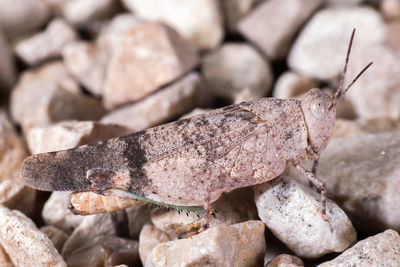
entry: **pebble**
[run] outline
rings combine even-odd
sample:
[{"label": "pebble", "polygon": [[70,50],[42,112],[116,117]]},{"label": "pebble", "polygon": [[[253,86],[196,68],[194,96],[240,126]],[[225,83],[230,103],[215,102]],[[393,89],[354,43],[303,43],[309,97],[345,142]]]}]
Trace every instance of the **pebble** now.
[{"label": "pebble", "polygon": [[41,231],[51,240],[58,252],[61,252],[62,248],[64,244],[68,238],[68,234],[61,230],[53,226],[44,226],[40,228],[40,232]]},{"label": "pebble", "polygon": [[231,100],[240,99],[240,101],[234,101],[237,102],[253,100],[267,95],[271,88],[273,80],[273,74],[269,62],[263,58],[259,52],[251,46],[245,43],[226,43],[208,54],[203,58],[202,73],[208,88],[214,94],[218,96],[227,98]]},{"label": "pebble", "polygon": [[219,2],[212,0],[193,0],[189,1],[183,0],[163,0],[161,4],[158,0],[148,0],[144,1],[138,0],[122,0],[126,7],[139,16],[147,20],[158,21],[164,22],[172,27],[184,38],[190,41],[196,47],[200,49],[212,49],[217,47],[223,39],[224,35],[223,21],[221,11],[219,7]]},{"label": "pebble", "polygon": [[144,225],[140,233],[139,240],[139,252],[140,258],[142,263],[145,263],[148,256],[150,254],[154,247],[161,243],[171,241],[175,238],[172,236],[163,231],[158,229],[158,228],[151,224],[147,224],[145,225]]},{"label": "pebble", "polygon": [[118,2],[113,0],[70,0],[65,2],[62,6],[63,15],[70,23],[82,25],[82,24],[108,18],[115,14],[120,8]]},{"label": "pebble", "polygon": [[366,232],[374,232],[391,228],[400,232],[400,212],[398,208],[400,201],[400,197],[397,190],[399,181],[400,151],[400,130],[395,131],[385,132],[370,134],[361,134],[332,139],[328,146],[323,152],[321,156],[318,171],[318,176],[322,177],[327,185],[328,195],[340,205],[352,219],[357,228]]},{"label": "pebble", "polygon": [[127,33],[116,50],[111,59],[107,69],[107,75],[103,95],[104,105],[110,109],[123,104],[138,100],[150,94],[166,84],[171,82],[189,71],[197,65],[198,59],[196,51],[188,42],[183,39],[171,28],[160,23],[147,23]]},{"label": "pebble", "polygon": [[237,25],[240,19],[248,14],[256,4],[259,4],[260,0],[224,0],[226,1],[221,1],[221,3],[223,10],[224,14],[225,24],[229,32],[233,33],[237,32]]},{"label": "pebble", "polygon": [[280,75],[277,81],[276,80],[275,86],[273,92],[273,97],[285,99],[295,98],[300,96],[305,93],[309,90],[313,88],[318,88],[318,83],[310,77],[303,76],[291,71],[288,71]]},{"label": "pebble", "polygon": [[14,267],[14,265],[11,260],[7,254],[4,250],[2,246],[0,244],[0,266],[5,267]]},{"label": "pebble", "polygon": [[94,237],[91,241],[86,240],[81,246],[77,246],[73,253],[68,256],[64,256],[69,267],[94,266],[115,266],[124,263],[129,265],[127,266],[140,266],[140,260],[138,252],[138,241],[123,238],[115,237],[98,238]]},{"label": "pebble", "polygon": [[[69,208],[69,192],[65,192],[55,191],[57,192],[52,192],[49,198],[44,205],[42,211],[42,217],[46,225],[50,225],[55,227],[67,233],[72,233],[73,229],[79,226],[84,219],[87,219],[87,217],[73,214]],[[93,214],[89,216],[94,216]]]},{"label": "pebble", "polygon": [[337,119],[335,125],[335,129],[333,133],[333,138],[339,137],[343,137],[351,135],[363,134],[368,133],[376,133],[396,130],[400,130],[400,119],[380,118],[376,118],[372,119],[361,119],[355,120]]},{"label": "pebble", "polygon": [[26,135],[26,139],[30,150],[32,154],[43,153],[52,151],[63,150],[86,144],[93,143],[119,136],[125,135],[133,131],[125,127],[112,124],[107,124],[94,121],[64,121],[46,126],[37,126],[29,129]]},{"label": "pebble", "polygon": [[0,111],[0,204],[11,209],[17,209],[27,214],[31,214],[34,209],[35,202],[34,202],[36,194],[34,190],[25,186],[20,179],[19,174],[20,166],[22,162],[28,155],[24,142],[15,130],[4,111]]},{"label": "pebble", "polygon": [[81,93],[77,83],[73,80],[67,72],[62,62],[54,62],[45,65],[35,70],[30,70],[23,73],[17,85],[12,91],[10,102],[10,107],[12,118],[21,125],[25,131],[34,126],[43,126],[63,120],[73,119],[84,120],[98,119],[105,112],[99,100],[86,96]]},{"label": "pebble", "polygon": [[264,224],[259,221],[247,221],[245,222],[229,226],[225,225],[218,225],[190,238],[161,243],[154,248],[147,258],[145,265],[146,267],[157,266],[175,266],[179,265],[188,266],[260,266],[263,262],[263,258],[266,248],[264,233]]},{"label": "pebble", "polygon": [[386,19],[390,21],[392,20],[394,21],[400,19],[400,2],[397,0],[383,0],[379,2],[380,4],[380,9],[383,15]]},{"label": "pebble", "polygon": [[82,41],[75,42],[68,45],[62,50],[62,54],[65,66],[72,76],[89,90],[94,96],[102,96],[107,64],[109,59],[108,55],[95,44]]},{"label": "pebble", "polygon": [[9,39],[15,39],[19,36],[38,29],[44,25],[48,20],[51,14],[50,8],[46,4],[44,1],[32,0],[2,0],[0,3],[0,28],[2,28]]},{"label": "pebble", "polygon": [[308,258],[316,258],[332,252],[340,252],[346,249],[356,240],[357,236],[356,232],[346,214],[333,202],[327,200],[327,210],[328,222],[323,220],[320,209],[319,195],[317,193],[291,178],[287,176],[281,176],[271,181],[254,187],[255,193],[255,199],[259,217],[274,234],[279,239],[293,251],[298,256]]},{"label": "pebble", "polygon": [[12,55],[11,55],[8,43],[3,33],[0,28],[0,92],[8,92],[16,82],[16,70],[13,59]]},{"label": "pebble", "polygon": [[277,256],[264,267],[304,267],[304,265],[301,259],[293,255],[285,254],[281,254]]},{"label": "pebble", "polygon": [[15,210],[11,210],[3,206],[0,206],[0,244],[8,254],[14,265],[19,266],[67,266],[63,259],[47,236],[37,228],[35,224],[30,219],[20,212]]},{"label": "pebble", "polygon": [[[258,219],[257,212],[253,199],[254,199],[254,194],[250,188],[242,188],[223,194],[217,201],[211,204],[211,206],[216,212],[210,219],[210,228],[221,224],[229,225],[239,223],[250,220],[254,220]],[[190,224],[203,218],[203,214],[199,214],[199,217],[194,213],[179,212],[176,210],[172,209],[168,211],[160,208],[158,209],[154,209],[151,214],[151,221],[157,228],[173,236],[177,228]]]},{"label": "pebble", "polygon": [[400,54],[400,37],[395,33],[398,33],[400,30],[400,20],[394,20],[396,21],[388,22],[387,25],[387,37],[386,44],[391,48],[398,54]]},{"label": "pebble", "polygon": [[345,82],[347,84],[357,75],[362,68],[366,66],[369,62],[373,61],[374,63],[366,72],[352,87],[348,92],[346,96],[352,103],[358,116],[362,118],[372,118],[383,117],[400,118],[400,55],[396,53],[391,49],[385,45],[373,45],[375,46],[364,47],[357,50],[352,54],[352,61],[348,69],[348,73]]},{"label": "pebble", "polygon": [[114,110],[105,115],[101,120],[102,123],[113,123],[130,128],[134,131],[140,131],[160,124],[185,113],[197,106],[202,100],[206,98],[200,75],[194,72],[188,74],[177,81],[171,84],[140,101]]},{"label": "pebble", "polygon": [[400,235],[395,231],[390,229],[359,242],[334,259],[330,261],[318,265],[318,267],[343,266],[400,266],[400,257],[399,253],[400,249]]},{"label": "pebble", "polygon": [[[335,6],[320,10],[314,15],[301,31],[291,48],[288,59],[288,64],[291,69],[302,75],[322,80],[329,80],[338,77],[342,71],[345,61],[346,53],[349,42],[352,29],[356,28],[357,30],[352,49],[353,53],[362,47],[384,42],[386,31],[386,26],[380,14],[371,7]],[[349,67],[353,65],[356,61],[353,54]],[[354,77],[348,74],[352,78]]]},{"label": "pebble", "polygon": [[15,47],[15,52],[23,61],[29,65],[36,65],[47,60],[59,57],[63,48],[68,44],[74,41],[78,38],[76,31],[62,19],[55,19],[50,22],[46,29],[42,32],[36,34],[28,39],[24,39],[18,42]]},{"label": "pebble", "polygon": [[240,20],[238,28],[241,34],[243,35],[261,49],[268,58],[272,60],[281,59],[285,57],[295,36],[295,35],[304,22],[309,19],[314,11],[322,4],[322,0],[269,0],[271,1],[266,1],[257,6],[250,14]]}]

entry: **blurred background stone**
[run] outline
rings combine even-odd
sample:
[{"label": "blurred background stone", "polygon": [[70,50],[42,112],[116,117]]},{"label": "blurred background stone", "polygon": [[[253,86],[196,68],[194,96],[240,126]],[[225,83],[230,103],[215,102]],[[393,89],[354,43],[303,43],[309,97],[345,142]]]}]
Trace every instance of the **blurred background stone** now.
[{"label": "blurred background stone", "polygon": [[55,19],[49,23],[47,27],[44,31],[33,36],[29,38],[21,40],[16,44],[15,49],[16,54],[26,63],[29,65],[36,65],[44,61],[61,56],[61,52],[64,47],[77,39],[77,34],[74,29],[63,20],[61,19]]},{"label": "blurred background stone", "polygon": [[304,22],[309,19],[314,11],[321,5],[322,0],[268,0],[270,1],[265,1],[258,6],[239,22],[239,31],[247,38],[260,48],[268,58],[272,60],[284,58],[288,51],[295,35]]},{"label": "blurred background stone", "polygon": [[[214,95],[227,98],[236,102],[254,100],[266,96],[270,91],[273,80],[273,76],[270,64],[250,45],[243,43],[225,43],[223,46],[206,55],[203,59],[202,72],[207,86]],[[240,99],[239,101],[235,99]]]},{"label": "blurred background stone", "polygon": [[2,92],[6,92],[10,91],[12,87],[15,83],[17,78],[16,75],[16,71],[15,67],[14,60],[11,53],[8,42],[1,29],[0,27],[0,93]]},{"label": "blurred background stone", "polygon": [[196,47],[200,49],[209,49],[216,48],[222,40],[224,36],[223,22],[219,2],[211,0],[193,0],[189,1],[183,0],[148,0],[144,1],[138,0],[122,0],[126,7],[136,14],[144,19],[163,22],[172,27],[184,38],[190,41]]}]

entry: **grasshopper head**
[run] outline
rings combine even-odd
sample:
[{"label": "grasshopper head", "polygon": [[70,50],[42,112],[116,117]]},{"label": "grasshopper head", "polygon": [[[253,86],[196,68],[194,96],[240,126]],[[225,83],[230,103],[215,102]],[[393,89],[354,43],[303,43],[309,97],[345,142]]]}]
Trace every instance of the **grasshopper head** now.
[{"label": "grasshopper head", "polygon": [[336,108],[329,108],[333,106],[333,102],[330,96],[321,90],[315,88],[307,92],[301,99],[301,106],[304,116],[305,121],[308,131],[309,142],[314,152],[318,153],[318,152],[323,150],[327,145],[330,139],[334,129],[336,113]]},{"label": "grasshopper head", "polygon": [[343,98],[347,91],[355,82],[372,64],[371,62],[361,71],[345,89],[343,89],[343,85],[348,64],[351,49],[355,33],[355,29],[353,29],[347,52],[345,64],[340,81],[339,86],[333,98],[328,95],[319,89],[312,89],[301,98],[301,106],[304,116],[306,125],[308,129],[308,133],[309,143],[313,151],[318,154],[326,147],[330,139],[334,129],[336,113],[336,106]]}]

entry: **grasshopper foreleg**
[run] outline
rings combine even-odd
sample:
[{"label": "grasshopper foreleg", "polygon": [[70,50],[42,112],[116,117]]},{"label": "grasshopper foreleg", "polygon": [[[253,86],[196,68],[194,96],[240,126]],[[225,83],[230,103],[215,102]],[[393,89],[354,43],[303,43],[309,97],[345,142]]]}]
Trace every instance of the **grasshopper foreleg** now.
[{"label": "grasshopper foreleg", "polygon": [[309,171],[302,166],[299,161],[293,161],[292,163],[294,167],[302,172],[310,181],[315,186],[320,190],[321,211],[323,219],[328,222],[328,218],[326,214],[326,203],[327,199],[326,194],[326,184],[315,175],[314,174],[314,173]]}]

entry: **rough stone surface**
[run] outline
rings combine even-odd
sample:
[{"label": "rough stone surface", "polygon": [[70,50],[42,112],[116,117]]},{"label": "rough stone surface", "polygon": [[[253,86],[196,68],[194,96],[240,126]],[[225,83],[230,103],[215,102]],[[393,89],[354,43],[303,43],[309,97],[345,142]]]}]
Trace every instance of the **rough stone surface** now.
[{"label": "rough stone surface", "polygon": [[240,19],[243,17],[248,14],[255,5],[261,1],[259,0],[223,0],[221,2],[224,14],[225,22],[226,25],[229,31],[235,33],[237,30],[237,25]]},{"label": "rough stone surface", "polygon": [[183,37],[189,41],[198,48],[203,49],[208,49],[215,48],[221,42],[224,35],[223,23],[218,1],[210,0],[193,0],[189,1],[183,0],[165,0],[161,3],[157,0],[148,0],[144,1],[138,0],[124,0],[122,1],[132,12],[145,19],[164,22],[172,27]]},{"label": "rough stone surface", "polygon": [[12,56],[10,52],[9,46],[5,36],[3,34],[2,30],[0,30],[0,92],[8,92],[15,83],[16,81],[16,71],[14,63]]},{"label": "rough stone surface", "polygon": [[0,243],[9,256],[13,263],[17,266],[66,266],[65,262],[52,243],[45,234],[38,230],[33,222],[19,211],[13,211],[0,205]]},{"label": "rough stone surface", "polygon": [[103,19],[110,17],[114,14],[119,10],[119,5],[117,1],[111,0],[70,0],[72,1],[67,1],[63,4],[62,9],[63,15],[70,23],[75,24],[82,24],[93,21]]},{"label": "rough stone surface", "polygon": [[398,208],[400,201],[400,197],[397,190],[399,187],[400,167],[400,130],[396,131],[386,132],[371,134],[362,134],[339,138],[332,139],[328,146],[322,153],[318,170],[318,174],[326,182],[327,186],[328,195],[340,205],[352,219],[357,228],[364,231],[373,232],[390,228],[400,231],[400,212]]},{"label": "rough stone surface", "polygon": [[17,43],[15,47],[15,52],[23,61],[29,65],[35,65],[40,63],[46,60],[54,58],[61,56],[61,52],[64,47],[69,43],[73,42],[78,38],[77,34],[74,29],[63,20],[61,19],[56,19],[49,23],[46,30],[33,36],[27,39],[22,40]]},{"label": "rough stone surface", "polygon": [[0,266],[5,267],[14,267],[14,265],[9,257],[2,247],[0,245]]},{"label": "rough stone surface", "polygon": [[21,163],[28,155],[27,151],[22,139],[20,137],[16,132],[13,126],[8,119],[4,111],[0,111],[0,204],[12,209],[18,209],[26,214],[30,214],[34,208],[35,191],[24,186],[19,176],[19,171]]},{"label": "rough stone surface", "polygon": [[32,154],[43,153],[52,151],[63,150],[79,146],[85,144],[93,143],[115,137],[125,135],[133,131],[125,127],[112,124],[106,124],[93,121],[64,121],[48,126],[39,126],[31,128],[27,133],[26,137],[29,148]]},{"label": "rough stone surface", "polygon": [[158,125],[184,113],[189,111],[195,107],[201,102],[205,92],[199,75],[196,73],[190,73],[174,83],[166,87],[138,102],[115,110],[105,115],[100,121],[104,123],[113,123],[127,127],[135,131],[146,129],[150,127]]},{"label": "rough stone surface", "polygon": [[108,67],[103,96],[105,106],[110,108],[130,102],[138,100],[153,92],[164,85],[174,80],[190,70],[196,65],[198,60],[196,52],[194,48],[177,34],[174,30],[169,27],[159,23],[147,23],[127,33],[116,50],[112,57]]},{"label": "rough stone surface", "polygon": [[321,214],[318,194],[288,176],[281,176],[271,181],[254,187],[255,195],[255,199],[259,216],[269,229],[298,256],[309,258],[315,258],[331,252],[339,252],[344,250],[350,246],[357,238],[355,230],[344,212],[333,202],[328,199],[327,206],[327,215],[330,221],[324,221]]},{"label": "rough stone surface", "polygon": [[[253,201],[254,195],[250,188],[241,188],[225,194],[220,197],[216,202],[212,203],[212,208],[216,211],[215,215],[210,218],[210,226],[212,227],[222,224],[229,225],[242,222],[249,220],[253,220],[257,219],[257,211]],[[152,223],[159,229],[168,233],[174,236],[176,228],[183,226],[199,220],[196,214],[192,213],[187,214],[184,212],[179,212],[175,210],[166,211],[165,209],[156,209],[152,211],[151,216]]]},{"label": "rough stone surface", "polygon": [[311,78],[300,75],[294,72],[289,71],[282,74],[278,79],[275,84],[273,92],[273,97],[286,99],[295,98],[300,96],[305,93],[309,90],[313,88],[318,88],[318,83]]},{"label": "rough stone surface", "polygon": [[348,266],[400,266],[400,257],[399,253],[400,247],[400,235],[395,231],[390,229],[384,232],[368,238],[359,242],[331,261],[318,265],[318,267]]},{"label": "rough stone surface", "polygon": [[363,119],[353,120],[337,119],[335,125],[335,129],[332,137],[334,138],[339,137],[343,137],[351,135],[363,134],[368,133],[376,133],[396,130],[400,130],[400,119],[380,118],[376,118],[372,119]]},{"label": "rough stone surface", "polygon": [[[303,75],[324,80],[334,79],[340,74],[343,68],[347,49],[351,33],[353,28],[357,29],[356,37],[353,46],[352,51],[357,51],[362,47],[378,43],[382,43],[385,39],[386,27],[379,13],[370,7],[362,7],[337,6],[324,9],[316,13],[302,30],[291,48],[288,60],[288,64],[290,68]],[[352,54],[351,67],[356,62]],[[349,73],[347,76],[353,78]]]},{"label": "rough stone surface", "polygon": [[40,228],[40,230],[51,240],[58,252],[61,252],[62,248],[68,237],[67,233],[53,226],[45,226]]},{"label": "rough stone surface", "polygon": [[75,78],[87,88],[92,93],[98,97],[102,94],[108,59],[108,55],[95,44],[81,41],[79,42],[75,42],[68,45],[62,50],[62,54],[66,68],[71,74]]},{"label": "rough stone surface", "polygon": [[18,122],[26,130],[34,126],[41,126],[46,125],[63,120],[74,119],[83,120],[98,119],[104,112],[100,102],[93,98],[83,95],[80,91],[78,86],[75,82],[69,75],[61,62],[54,62],[46,65],[36,70],[27,71],[23,74],[18,83],[12,92],[10,104],[11,114],[14,120]]},{"label": "rough stone surface", "polygon": [[230,226],[220,225],[212,228],[191,238],[161,243],[155,247],[147,258],[145,266],[175,266],[183,263],[187,266],[259,266],[263,261],[263,257],[266,248],[264,234],[264,225],[259,221],[249,221],[242,223]]},{"label": "rough stone surface", "polygon": [[365,118],[387,117],[400,118],[400,56],[385,45],[373,45],[375,46],[364,47],[354,51],[352,55],[352,61],[349,67],[345,83],[349,83],[358,73],[364,67],[373,60],[374,63],[371,67],[353,86],[348,92],[346,96],[352,103],[358,116]]},{"label": "rough stone surface", "polygon": [[273,74],[269,62],[264,59],[253,47],[244,43],[227,43],[205,56],[203,60],[202,71],[207,87],[216,95],[234,100],[239,99],[237,102],[253,100],[267,95],[271,88],[273,80]]},{"label": "rough stone surface", "polygon": [[265,267],[303,267],[304,265],[301,259],[293,255],[283,254],[279,254],[281,255],[276,256],[272,261],[268,263]]},{"label": "rough stone surface", "polygon": [[129,265],[127,266],[139,266],[140,260],[138,250],[138,241],[112,236],[106,237],[89,237],[91,238],[90,242],[85,242],[83,245],[79,246],[71,253],[67,255],[63,255],[69,267],[94,266],[115,266],[124,263]]},{"label": "rough stone surface", "polygon": [[240,20],[239,25],[239,31],[248,39],[258,46],[265,54],[270,59],[281,59],[286,55],[296,33],[300,27],[322,3],[322,0],[270,0],[264,2],[258,6],[247,16]]},{"label": "rough stone surface", "polygon": [[380,2],[380,8],[383,15],[387,20],[396,20],[400,19],[400,1],[396,0],[383,0],[381,1]]},{"label": "rough stone surface", "polygon": [[142,263],[145,263],[148,255],[150,254],[154,247],[161,243],[171,241],[175,238],[172,236],[163,231],[159,230],[158,228],[151,224],[147,224],[145,225],[144,225],[140,233],[139,240],[139,252],[140,258]]},{"label": "rough stone surface", "polygon": [[18,36],[25,33],[38,29],[46,23],[50,15],[50,10],[44,1],[30,0],[2,0],[0,3],[0,28],[2,28],[8,38],[13,39]]},{"label": "rough stone surface", "polygon": [[69,208],[69,192],[53,192],[50,197],[46,202],[42,210],[42,216],[44,221],[47,225],[51,225],[66,232],[67,233],[71,233],[73,229],[77,227],[86,217],[78,215],[74,215]]}]

